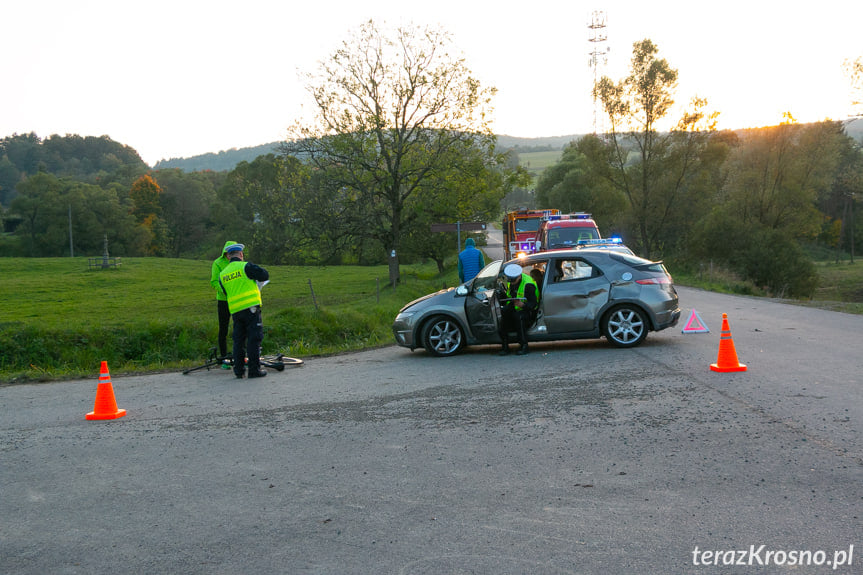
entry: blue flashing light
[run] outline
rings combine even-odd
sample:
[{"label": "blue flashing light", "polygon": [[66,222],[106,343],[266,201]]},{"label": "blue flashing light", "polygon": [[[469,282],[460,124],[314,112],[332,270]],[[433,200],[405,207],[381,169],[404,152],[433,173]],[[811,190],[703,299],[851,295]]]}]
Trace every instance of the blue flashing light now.
[{"label": "blue flashing light", "polygon": [[603,245],[622,244],[622,239],[618,237],[611,237],[613,238],[601,239],[587,239],[578,241],[578,245],[584,246],[591,245],[596,246]]}]

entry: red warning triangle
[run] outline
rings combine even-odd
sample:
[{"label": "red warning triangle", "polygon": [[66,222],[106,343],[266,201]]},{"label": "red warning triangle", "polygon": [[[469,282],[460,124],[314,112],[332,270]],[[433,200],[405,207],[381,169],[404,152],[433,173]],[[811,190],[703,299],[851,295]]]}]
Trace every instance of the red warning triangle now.
[{"label": "red warning triangle", "polygon": [[709,330],[696,310],[693,308],[683,330],[682,328],[682,333],[708,333]]}]

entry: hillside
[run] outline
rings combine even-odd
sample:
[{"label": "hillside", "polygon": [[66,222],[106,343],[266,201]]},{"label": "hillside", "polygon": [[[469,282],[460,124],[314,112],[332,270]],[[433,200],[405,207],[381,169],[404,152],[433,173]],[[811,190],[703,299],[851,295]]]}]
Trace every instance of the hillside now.
[{"label": "hillside", "polygon": [[[244,161],[250,162],[259,156],[271,153],[278,153],[278,149],[282,142],[272,142],[254,147],[225,150],[215,153],[209,153],[188,158],[174,158],[157,162],[152,168],[157,170],[178,168],[186,172],[203,171],[230,171],[238,164]],[[581,136],[576,135],[530,138],[521,138],[503,135],[498,137],[498,145],[503,149],[514,149],[519,153],[547,152],[558,151],[571,141]]]},{"label": "hillside", "polygon": [[238,149],[234,148],[213,153],[209,153],[188,158],[174,158],[157,162],[153,167],[155,170],[170,169],[178,168],[186,172],[213,171],[217,172],[233,170],[236,165],[244,161],[251,162],[259,156],[277,152],[281,142],[273,142],[263,145]]},{"label": "hillside", "polygon": [[[245,161],[250,162],[259,156],[271,153],[277,153],[281,142],[271,142],[260,146],[226,150],[185,158],[174,158],[157,162],[153,167],[155,170],[177,168],[187,172],[202,171],[230,171],[239,163]],[[582,136],[578,134],[530,138],[505,135],[498,135],[498,144],[501,149],[513,149],[520,154],[536,154],[535,158],[541,166],[531,161],[533,169],[545,167],[546,158],[538,158],[544,153],[560,151],[569,143]],[[848,135],[859,142],[863,143],[863,119],[859,118],[847,122],[845,128]],[[555,158],[560,155],[550,154]]]}]

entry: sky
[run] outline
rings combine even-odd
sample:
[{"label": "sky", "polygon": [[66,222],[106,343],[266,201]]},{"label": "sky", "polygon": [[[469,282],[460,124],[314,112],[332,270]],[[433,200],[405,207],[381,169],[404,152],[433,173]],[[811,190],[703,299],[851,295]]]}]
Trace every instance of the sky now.
[{"label": "sky", "polygon": [[[708,3],[676,0],[648,2],[629,0],[499,2],[440,0],[421,2],[398,0],[171,0],[0,0],[0,32],[6,49],[0,64],[0,137],[35,132],[41,139],[53,135],[107,136],[138,151],[145,163],[282,141],[293,121],[309,114],[310,106],[301,74],[313,72],[365,22],[373,20],[380,25],[433,25],[448,31],[470,70],[485,86],[498,88],[492,126],[495,133],[521,137],[543,137],[593,132],[594,122],[592,50],[606,50],[606,61],[598,71],[618,82],[628,73],[633,43],[649,37],[679,76],[676,101],[683,105],[696,96],[708,99],[708,108],[719,112],[719,127],[728,129],[779,124],[785,111],[801,122],[845,119],[851,113],[849,81],[842,69],[843,60],[863,57],[863,2],[827,0],[803,3],[778,3],[755,0]],[[595,12],[604,14],[606,41],[591,43],[589,25]]]}]

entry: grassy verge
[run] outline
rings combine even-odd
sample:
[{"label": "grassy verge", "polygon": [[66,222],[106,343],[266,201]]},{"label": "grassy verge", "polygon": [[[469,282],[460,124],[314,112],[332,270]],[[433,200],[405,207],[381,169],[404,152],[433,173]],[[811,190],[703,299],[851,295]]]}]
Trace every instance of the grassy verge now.
[{"label": "grassy verge", "polygon": [[[863,260],[857,259],[852,263],[847,259],[840,260],[830,259],[815,262],[819,277],[819,286],[811,299],[782,299],[786,303],[848,313],[863,314]],[[676,284],[710,290],[715,292],[770,297],[768,293],[751,283],[742,280],[729,270],[707,266],[694,272],[690,271],[675,271],[673,263],[669,263]]]},{"label": "grassy verge", "polygon": [[[210,262],[153,258],[127,258],[119,268],[89,270],[86,258],[4,258],[4,304],[0,313],[0,383],[42,381],[98,375],[100,361],[107,361],[112,374],[180,369],[202,363],[216,342],[217,323],[215,298],[209,285]],[[268,266],[272,281],[263,289],[265,338],[263,353],[282,352],[294,357],[328,354],[392,343],[391,323],[399,308],[412,299],[457,282],[455,269],[441,277],[433,264],[402,267],[402,281],[395,290],[387,286],[388,267],[308,267]]]}]

